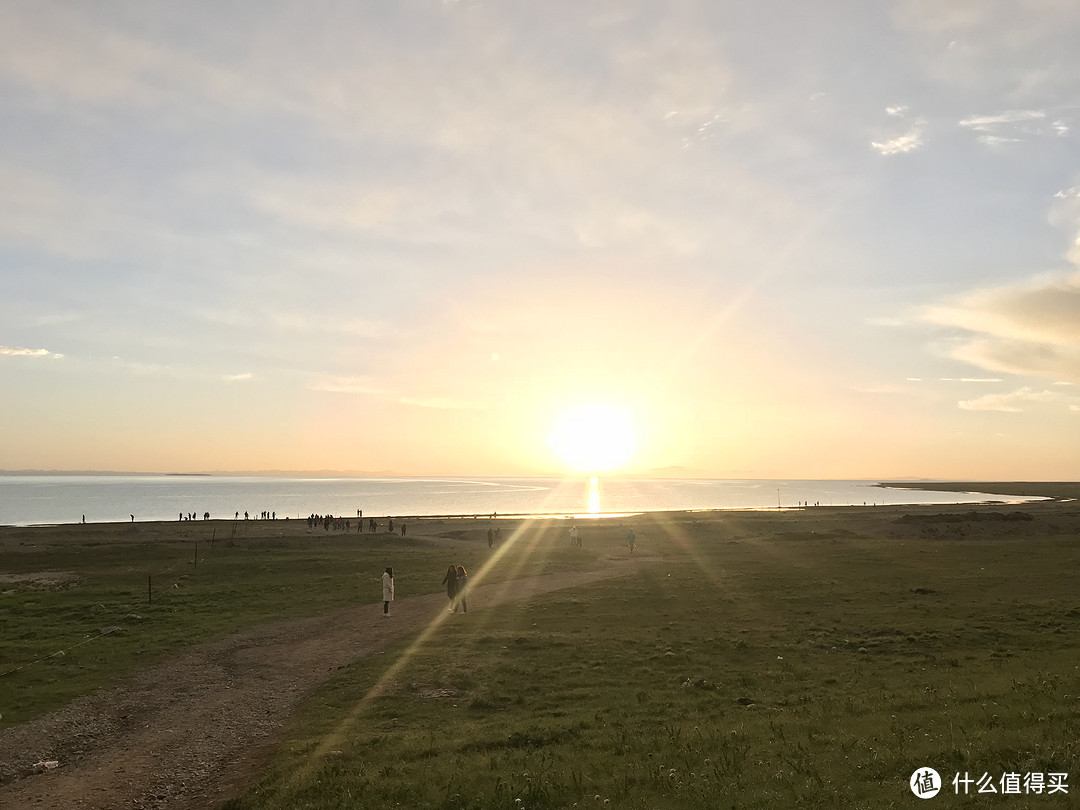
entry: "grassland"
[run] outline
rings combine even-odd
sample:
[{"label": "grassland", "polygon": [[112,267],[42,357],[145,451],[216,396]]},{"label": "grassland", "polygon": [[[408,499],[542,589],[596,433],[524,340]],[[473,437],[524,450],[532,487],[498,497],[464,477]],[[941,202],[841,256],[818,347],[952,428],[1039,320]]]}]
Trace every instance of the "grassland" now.
[{"label": "grassland", "polygon": [[[94,689],[114,684],[136,669],[156,662],[185,646],[278,618],[319,615],[338,608],[380,600],[382,571],[387,564],[396,566],[399,593],[412,594],[437,591],[449,558],[470,568],[487,557],[486,524],[434,520],[414,523],[412,536],[309,531],[302,521],[227,521],[133,524],[96,524],[32,528],[0,528],[0,717],[0,728],[32,719]],[[556,572],[582,562],[563,553],[538,555],[492,569],[489,580]],[[541,536],[558,530],[546,523],[533,530]]]},{"label": "grassland", "polygon": [[[340,671],[298,711],[273,761],[228,808],[643,808],[908,807],[920,804],[907,785],[914,769],[930,765],[947,778],[936,804],[1063,808],[1080,789],[1080,592],[1076,587],[1080,517],[1067,503],[1020,509],[1031,519],[1008,519],[1017,507],[815,509],[804,512],[658,515],[634,520],[640,553],[651,557],[629,575],[457,617],[423,640],[409,637]],[[477,569],[488,551],[479,531],[443,525],[404,545],[383,536],[365,551],[353,539],[248,537],[192,571],[183,568],[191,543],[163,540],[141,565],[130,556],[140,544],[89,541],[82,551],[6,550],[3,569],[76,571],[78,579],[60,590],[18,590],[0,602],[18,648],[7,660],[28,659],[49,648],[36,643],[41,628],[86,634],[86,611],[103,604],[115,623],[132,609],[144,617],[110,640],[119,651],[49,660],[0,683],[4,712],[28,715],[60,700],[68,677],[85,689],[111,664],[121,671],[175,647],[275,615],[318,612],[356,597],[355,572],[366,565],[377,572],[392,549],[399,574],[417,591],[435,591],[449,549]],[[627,520],[612,520],[588,527],[585,550],[571,553],[558,526],[533,526],[494,577],[609,563],[624,556]],[[952,796],[952,775],[967,772],[972,779],[1016,773],[1069,773],[1069,794]],[[148,568],[167,560],[188,579],[149,609],[133,607]]]}]

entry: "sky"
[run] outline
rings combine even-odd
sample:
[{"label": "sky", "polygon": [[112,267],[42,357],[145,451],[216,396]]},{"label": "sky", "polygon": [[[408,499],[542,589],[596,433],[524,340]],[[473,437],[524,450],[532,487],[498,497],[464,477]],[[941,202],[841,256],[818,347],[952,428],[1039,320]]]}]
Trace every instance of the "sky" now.
[{"label": "sky", "polygon": [[332,470],[411,475],[544,475],[601,471],[646,476],[749,478],[947,478],[963,480],[1075,480],[1080,477],[1080,55],[1080,5],[1071,0],[721,1],[276,0],[172,3],[0,0],[0,469],[193,471]]}]

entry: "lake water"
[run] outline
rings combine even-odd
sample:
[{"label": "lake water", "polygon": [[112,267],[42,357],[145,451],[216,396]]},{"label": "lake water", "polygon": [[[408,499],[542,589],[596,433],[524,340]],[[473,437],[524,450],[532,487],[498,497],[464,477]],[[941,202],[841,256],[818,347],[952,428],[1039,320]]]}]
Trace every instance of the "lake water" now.
[{"label": "lake water", "polygon": [[359,508],[366,517],[426,515],[533,514],[621,514],[648,511],[711,509],[763,509],[801,505],[924,504],[951,504],[1006,499],[995,495],[883,489],[871,481],[787,480],[558,479],[488,478],[311,478],[148,475],[144,476],[0,475],[0,525],[28,525],[61,523],[102,522],[164,520],[177,520],[180,514],[209,512],[213,518],[226,518],[245,511],[256,517],[264,511],[295,519],[314,513],[355,517]]}]

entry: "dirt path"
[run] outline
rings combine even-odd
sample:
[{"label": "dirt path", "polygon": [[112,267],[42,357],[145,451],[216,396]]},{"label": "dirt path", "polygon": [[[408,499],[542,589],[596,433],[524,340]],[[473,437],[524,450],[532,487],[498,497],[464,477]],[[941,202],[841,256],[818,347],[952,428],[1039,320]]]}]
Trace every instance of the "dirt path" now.
[{"label": "dirt path", "polygon": [[[194,647],[122,684],[79,699],[56,713],[0,732],[0,805],[7,810],[30,808],[168,809],[213,808],[240,791],[270,755],[294,706],[340,668],[400,637],[424,628],[447,607],[445,594],[433,594],[397,600],[391,619],[381,617],[381,604],[341,610],[323,616],[278,622],[246,630],[222,640]],[[648,557],[609,563],[604,569],[520,579],[471,589],[469,603],[473,612],[495,605],[629,573],[648,561]],[[35,773],[34,763],[57,760],[57,768]]]}]

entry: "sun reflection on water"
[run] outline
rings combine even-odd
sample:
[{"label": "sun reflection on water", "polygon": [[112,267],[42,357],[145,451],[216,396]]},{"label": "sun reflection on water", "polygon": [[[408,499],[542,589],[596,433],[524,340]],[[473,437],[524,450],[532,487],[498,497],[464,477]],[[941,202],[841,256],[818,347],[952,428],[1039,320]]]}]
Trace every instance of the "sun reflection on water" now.
[{"label": "sun reflection on water", "polygon": [[600,492],[598,479],[594,477],[589,478],[588,499],[588,513],[593,514],[597,514],[601,511],[600,506]]}]

